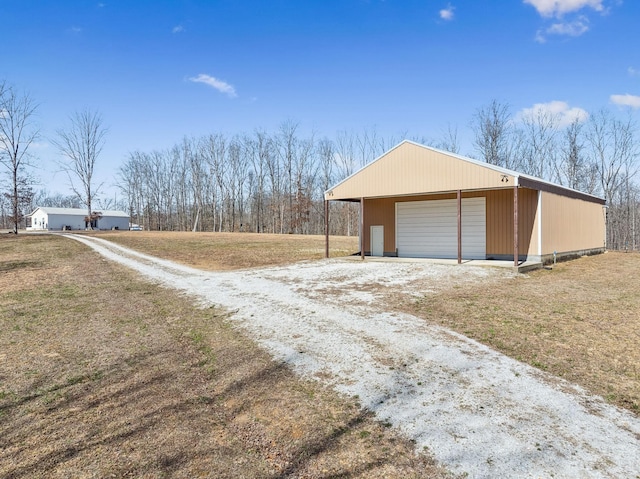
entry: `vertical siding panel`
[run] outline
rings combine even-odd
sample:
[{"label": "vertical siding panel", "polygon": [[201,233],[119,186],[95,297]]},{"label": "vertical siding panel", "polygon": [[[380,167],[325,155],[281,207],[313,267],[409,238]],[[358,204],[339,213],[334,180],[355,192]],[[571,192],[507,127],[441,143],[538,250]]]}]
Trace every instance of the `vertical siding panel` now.
[{"label": "vertical siding panel", "polygon": [[382,199],[365,199],[364,230],[364,250],[370,252],[370,227],[373,225],[380,225],[384,226],[384,251],[388,253],[395,251],[395,202],[393,198],[386,198]]},{"label": "vertical siding panel", "polygon": [[487,239],[487,255],[508,255],[513,254],[513,192],[511,188],[507,190],[496,190],[487,192],[488,197],[487,204],[487,224],[491,231],[490,235]]},{"label": "vertical siding panel", "polygon": [[548,255],[554,252],[567,252],[585,250],[604,247],[604,219],[603,206],[599,204],[561,196],[543,191],[542,237],[542,253]]}]

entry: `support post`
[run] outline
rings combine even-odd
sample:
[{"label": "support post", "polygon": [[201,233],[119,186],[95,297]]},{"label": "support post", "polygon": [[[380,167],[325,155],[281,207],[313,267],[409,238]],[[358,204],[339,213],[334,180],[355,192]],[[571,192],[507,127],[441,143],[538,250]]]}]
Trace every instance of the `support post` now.
[{"label": "support post", "polygon": [[324,203],[325,223],[325,258],[329,258],[329,201],[325,199]]},{"label": "support post", "polygon": [[461,198],[461,190],[457,190],[457,247],[458,245],[457,254],[457,261],[460,265],[462,261],[462,221]]},{"label": "support post", "polygon": [[365,256],[364,251],[364,199],[365,198],[361,197],[360,202],[360,213],[359,226],[361,257],[363,261]]},{"label": "support post", "polygon": [[519,262],[519,253],[518,246],[519,242],[518,233],[518,187],[517,184],[514,188],[514,227],[513,225],[514,233],[514,267],[518,268]]}]

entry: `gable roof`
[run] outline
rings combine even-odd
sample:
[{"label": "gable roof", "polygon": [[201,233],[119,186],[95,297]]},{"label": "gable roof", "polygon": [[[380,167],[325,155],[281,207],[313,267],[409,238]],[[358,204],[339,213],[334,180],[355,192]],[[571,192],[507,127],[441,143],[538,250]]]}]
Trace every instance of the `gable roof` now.
[{"label": "gable roof", "polygon": [[[87,216],[87,209],[79,208],[68,208],[46,207],[38,207],[28,216],[32,216],[39,210],[51,215],[83,216],[83,217]],[[129,218],[129,215],[122,211],[116,210],[96,210],[101,212],[102,217],[118,217]]]},{"label": "gable roof", "polygon": [[357,201],[361,198],[368,198],[442,193],[446,192],[512,188],[517,186],[540,190],[593,202],[604,204],[604,199],[555,184],[545,180],[477,160],[416,143],[405,139],[393,148],[366,165],[325,192],[325,200],[336,200]]}]

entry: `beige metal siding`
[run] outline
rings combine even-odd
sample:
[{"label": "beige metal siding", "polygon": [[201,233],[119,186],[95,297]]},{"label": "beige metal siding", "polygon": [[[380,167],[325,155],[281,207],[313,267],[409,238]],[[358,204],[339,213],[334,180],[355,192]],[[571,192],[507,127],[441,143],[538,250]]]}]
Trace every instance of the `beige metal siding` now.
[{"label": "beige metal siding", "polygon": [[337,185],[324,196],[327,200],[355,199],[366,197],[379,197],[412,194],[425,194],[460,190],[472,190],[509,187],[514,185],[514,178],[478,164],[415,144],[407,142],[401,144],[364,168],[356,174]]},{"label": "beige metal siding", "polygon": [[555,251],[559,253],[564,252],[580,251],[605,247],[605,223],[603,205],[566,197],[542,191],[542,255],[551,254]]}]

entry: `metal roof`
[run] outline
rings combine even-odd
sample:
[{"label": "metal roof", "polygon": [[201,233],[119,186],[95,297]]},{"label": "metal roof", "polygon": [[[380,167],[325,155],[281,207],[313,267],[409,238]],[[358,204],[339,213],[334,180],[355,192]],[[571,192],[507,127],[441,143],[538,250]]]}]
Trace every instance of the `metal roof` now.
[{"label": "metal roof", "polygon": [[[83,208],[68,208],[46,207],[38,207],[28,216],[32,216],[39,210],[51,215],[83,216],[83,217],[87,216],[88,210]],[[129,215],[122,211],[116,210],[93,210],[95,211],[99,211],[103,217],[118,217],[129,218]]]}]

